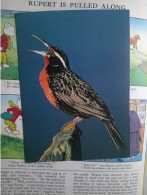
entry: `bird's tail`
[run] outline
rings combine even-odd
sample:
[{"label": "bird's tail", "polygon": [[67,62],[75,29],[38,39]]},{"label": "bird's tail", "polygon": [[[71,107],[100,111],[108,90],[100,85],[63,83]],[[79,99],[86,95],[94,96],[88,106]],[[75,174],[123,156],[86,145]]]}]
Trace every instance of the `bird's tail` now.
[{"label": "bird's tail", "polygon": [[107,120],[103,121],[107,128],[109,133],[110,133],[111,136],[115,144],[118,149],[126,150],[127,148],[127,147],[123,139],[115,126],[114,122],[112,121],[105,121]]}]

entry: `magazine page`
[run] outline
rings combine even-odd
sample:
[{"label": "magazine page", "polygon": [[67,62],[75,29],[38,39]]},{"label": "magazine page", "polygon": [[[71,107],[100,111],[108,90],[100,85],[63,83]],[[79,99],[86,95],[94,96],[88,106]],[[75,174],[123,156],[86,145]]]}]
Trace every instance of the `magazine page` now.
[{"label": "magazine page", "polygon": [[[145,156],[146,146],[147,116],[146,112],[147,108],[147,76],[146,68],[147,62],[147,44],[145,44],[147,39],[146,29],[147,23],[147,16],[146,11],[147,5],[146,1],[137,2],[131,1],[111,1],[85,1],[67,1],[49,2],[43,1],[19,0],[2,0],[1,15],[1,39],[8,36],[5,52],[1,42],[1,143],[2,147],[1,152],[1,182],[2,186],[1,193],[4,194],[57,194],[78,194],[76,195],[85,194],[128,194],[139,195],[143,193],[143,183]],[[124,158],[108,158],[84,161],[49,162],[25,163],[24,148],[24,136],[22,124],[22,112],[20,88],[19,78],[16,28],[15,17],[16,13],[43,11],[68,10],[91,10],[108,9],[123,10],[130,9],[130,86],[130,157]],[[33,141],[33,137],[29,138]],[[34,137],[36,136],[34,131]]]}]

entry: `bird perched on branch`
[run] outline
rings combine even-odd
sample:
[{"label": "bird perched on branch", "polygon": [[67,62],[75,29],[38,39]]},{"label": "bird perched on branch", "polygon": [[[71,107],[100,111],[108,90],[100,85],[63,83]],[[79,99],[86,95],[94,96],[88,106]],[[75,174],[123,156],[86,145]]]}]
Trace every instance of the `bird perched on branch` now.
[{"label": "bird perched on branch", "polygon": [[99,119],[104,123],[114,142],[118,149],[126,149],[125,143],[117,129],[114,123],[113,118],[106,105],[97,93],[81,78],[70,70],[68,58],[64,51],[46,42],[37,36],[32,35],[39,40],[47,47],[49,51],[28,50],[41,55],[44,56],[45,66],[40,74],[40,83],[48,100],[57,108],[68,114],[77,117],[64,125],[61,130],[65,131],[74,127],[78,123],[85,119],[89,119],[91,117],[95,117]]}]

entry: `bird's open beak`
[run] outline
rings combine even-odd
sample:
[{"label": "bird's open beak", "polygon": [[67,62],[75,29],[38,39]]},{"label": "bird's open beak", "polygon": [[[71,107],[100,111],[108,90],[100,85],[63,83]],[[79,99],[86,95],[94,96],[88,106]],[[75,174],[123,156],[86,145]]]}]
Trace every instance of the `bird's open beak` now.
[{"label": "bird's open beak", "polygon": [[[48,52],[44,51],[31,50],[27,50],[35,53],[36,53],[43,56],[47,56],[48,54]],[[43,40],[37,36],[35,35],[31,35],[41,41],[49,50],[52,46],[51,45],[47,43]]]}]

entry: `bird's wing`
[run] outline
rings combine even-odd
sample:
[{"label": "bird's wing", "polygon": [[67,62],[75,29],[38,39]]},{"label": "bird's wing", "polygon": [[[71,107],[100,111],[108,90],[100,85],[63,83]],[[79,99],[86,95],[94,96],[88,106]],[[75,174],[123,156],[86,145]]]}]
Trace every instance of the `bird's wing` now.
[{"label": "bird's wing", "polygon": [[78,77],[78,84],[75,84],[74,80],[70,81],[69,81],[68,85],[63,79],[62,82],[58,82],[59,87],[57,91],[55,93],[58,98],[63,100],[65,103],[74,108],[86,114],[100,118],[100,119],[111,120],[111,115],[109,112],[107,107],[102,100],[90,86],[84,81]]}]

